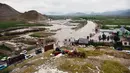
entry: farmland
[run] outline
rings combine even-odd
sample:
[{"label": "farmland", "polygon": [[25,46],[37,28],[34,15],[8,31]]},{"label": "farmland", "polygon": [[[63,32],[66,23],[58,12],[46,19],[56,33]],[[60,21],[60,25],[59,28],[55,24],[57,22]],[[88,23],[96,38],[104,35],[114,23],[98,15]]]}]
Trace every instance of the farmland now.
[{"label": "farmland", "polygon": [[5,29],[17,27],[24,27],[37,26],[45,26],[45,24],[32,24],[24,22],[12,21],[6,21],[8,22],[3,21],[1,22],[0,23],[0,29]]}]

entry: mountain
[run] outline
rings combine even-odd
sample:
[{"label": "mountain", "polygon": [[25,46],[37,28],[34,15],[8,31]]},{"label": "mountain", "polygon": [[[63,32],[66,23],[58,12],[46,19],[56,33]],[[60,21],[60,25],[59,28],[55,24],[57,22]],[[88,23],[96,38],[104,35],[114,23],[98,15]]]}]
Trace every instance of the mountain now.
[{"label": "mountain", "polygon": [[36,21],[34,22],[39,21],[43,21],[48,19],[49,18],[45,15],[42,15],[42,14],[34,10],[29,11],[22,13],[19,12],[10,6],[9,5],[0,3],[0,21],[5,21],[9,20],[18,21],[28,21],[26,22],[32,21]]},{"label": "mountain", "polygon": [[125,9],[127,10],[123,10],[109,11],[100,13],[96,12],[87,13],[83,12],[70,13],[64,14],[62,15],[71,16],[86,16],[97,15],[110,16],[130,16],[130,9]]},{"label": "mountain", "polygon": [[47,16],[46,15],[42,15],[42,14],[34,10],[32,10],[21,14],[20,16],[20,20],[27,21],[40,21],[48,19],[47,18]]},{"label": "mountain", "polygon": [[0,20],[11,20],[18,17],[20,14],[20,12],[19,12],[13,8],[5,4],[0,3]]},{"label": "mountain", "polygon": [[123,10],[111,11],[101,13],[100,15],[104,15],[113,16],[113,15],[118,16],[130,16],[130,9],[126,9],[128,10]]},{"label": "mountain", "polygon": [[72,16],[83,16],[88,14],[81,12],[77,12],[75,13],[69,13],[65,15]]},{"label": "mountain", "polygon": [[110,16],[130,16],[130,9],[125,9],[127,10],[122,10],[110,11],[99,13],[92,12],[92,13],[88,15],[97,15]]},{"label": "mountain", "polygon": [[49,12],[45,14],[48,15],[54,15],[59,16],[57,15],[61,16],[59,15],[64,15],[64,13],[58,12]]}]

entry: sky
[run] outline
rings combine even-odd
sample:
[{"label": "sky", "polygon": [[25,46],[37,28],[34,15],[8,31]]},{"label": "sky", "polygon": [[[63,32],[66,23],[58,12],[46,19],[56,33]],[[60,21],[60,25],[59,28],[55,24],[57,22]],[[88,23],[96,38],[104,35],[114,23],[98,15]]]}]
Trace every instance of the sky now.
[{"label": "sky", "polygon": [[49,13],[68,13],[83,12],[87,13],[96,12],[101,12],[110,11],[121,10],[130,9],[130,0],[0,0],[0,3],[4,3],[9,5],[11,6],[20,12],[23,12],[31,10],[36,10],[41,13],[46,13],[44,14]]}]

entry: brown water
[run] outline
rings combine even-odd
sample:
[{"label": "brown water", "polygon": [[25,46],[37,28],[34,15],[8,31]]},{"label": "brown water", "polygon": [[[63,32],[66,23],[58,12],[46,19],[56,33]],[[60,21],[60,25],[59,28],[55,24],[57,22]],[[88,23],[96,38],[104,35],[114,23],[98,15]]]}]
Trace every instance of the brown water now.
[{"label": "brown water", "polygon": [[[64,39],[73,38],[77,39],[80,38],[86,38],[90,33],[94,33],[94,30],[96,26],[96,24],[91,21],[87,21],[89,22],[83,27],[76,31],[71,29],[72,28],[76,26],[69,26],[74,24],[69,22],[71,20],[55,20],[48,23],[54,26],[44,27],[46,26],[39,26],[35,27],[37,26],[34,27],[21,29],[10,31],[13,32],[19,32],[27,30],[31,30],[33,28],[50,28],[48,29],[53,30],[62,29],[58,31],[57,30],[56,35],[52,36],[54,37],[59,41],[59,45],[62,46],[63,44]],[[29,34],[22,35],[21,37],[31,38],[29,35],[33,33],[29,33]]]},{"label": "brown water", "polygon": [[[56,35],[53,36],[53,37],[57,38],[58,41],[59,41],[59,45],[61,45],[62,47],[64,39],[67,39],[72,37],[72,38],[78,39],[78,38],[86,38],[90,33],[94,33],[94,29],[95,29],[96,25],[95,23],[93,23],[92,21],[88,21],[88,24],[86,25],[82,28],[76,31],[71,29],[72,27],[74,27],[74,26],[67,26],[67,25],[63,25],[66,24],[68,21],[60,21],[60,22],[62,22],[61,24],[60,23],[58,23],[59,21],[55,21],[55,24],[53,24],[53,26],[52,27],[49,27],[51,30],[62,29],[56,32]],[[57,22],[58,24],[56,24],[56,22]],[[54,20],[53,23],[54,23]],[[71,23],[70,24],[71,24]]]}]

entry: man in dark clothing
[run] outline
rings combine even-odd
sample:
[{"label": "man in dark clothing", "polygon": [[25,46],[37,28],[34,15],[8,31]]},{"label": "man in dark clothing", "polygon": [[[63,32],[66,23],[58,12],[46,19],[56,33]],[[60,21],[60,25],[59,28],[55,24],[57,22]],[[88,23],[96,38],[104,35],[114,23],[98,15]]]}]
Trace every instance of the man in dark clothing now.
[{"label": "man in dark clothing", "polygon": [[89,36],[87,36],[88,41],[89,40]]}]

